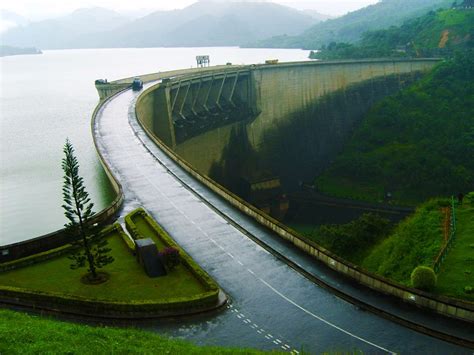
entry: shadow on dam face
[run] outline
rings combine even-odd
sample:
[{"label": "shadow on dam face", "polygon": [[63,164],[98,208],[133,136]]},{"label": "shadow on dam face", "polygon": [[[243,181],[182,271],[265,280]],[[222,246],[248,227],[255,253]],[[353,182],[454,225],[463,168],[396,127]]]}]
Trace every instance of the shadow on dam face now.
[{"label": "shadow on dam face", "polygon": [[421,73],[415,74],[393,75],[376,78],[356,84],[323,96],[312,104],[299,111],[291,113],[289,117],[272,126],[262,134],[260,145],[256,148],[251,141],[251,129],[249,123],[231,126],[228,141],[224,148],[220,159],[213,162],[210,171],[201,171],[235,193],[243,195],[237,188],[236,180],[248,174],[258,175],[259,172],[265,175],[277,176],[280,180],[284,191],[288,193],[297,190],[304,183],[312,183],[317,175],[327,168],[343,148],[350,135],[377,101],[398,91],[421,77]]}]

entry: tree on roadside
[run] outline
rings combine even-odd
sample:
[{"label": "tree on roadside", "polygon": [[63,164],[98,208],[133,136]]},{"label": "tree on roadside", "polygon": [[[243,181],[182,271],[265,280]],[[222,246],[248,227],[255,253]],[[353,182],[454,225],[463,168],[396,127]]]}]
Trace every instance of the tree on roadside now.
[{"label": "tree on roadside", "polygon": [[79,163],[74,153],[74,148],[68,138],[63,149],[65,156],[62,161],[62,168],[64,173],[63,182],[63,207],[65,215],[69,222],[64,226],[75,235],[79,235],[80,239],[76,243],[78,248],[69,258],[73,261],[70,266],[72,270],[88,266],[88,272],[86,276],[86,280],[92,283],[100,283],[100,281],[105,281],[96,270],[114,261],[113,257],[108,255],[111,249],[107,247],[107,241],[99,235],[96,235],[90,225],[90,219],[93,215],[93,205],[85,188],[83,179],[79,174]]}]

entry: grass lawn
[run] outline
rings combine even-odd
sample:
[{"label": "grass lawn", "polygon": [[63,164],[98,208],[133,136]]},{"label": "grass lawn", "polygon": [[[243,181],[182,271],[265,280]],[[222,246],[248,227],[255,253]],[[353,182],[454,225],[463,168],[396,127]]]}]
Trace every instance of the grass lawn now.
[{"label": "grass lawn", "polygon": [[138,229],[139,233],[144,237],[146,238],[146,237],[150,238],[154,241],[157,246],[158,250],[162,250],[167,246],[163,243],[162,239],[157,236],[156,232],[150,225],[146,220],[144,215],[138,214],[134,214],[132,219]]},{"label": "grass lawn", "polygon": [[68,266],[72,263],[65,255],[29,266],[10,271],[0,273],[0,286],[12,286],[26,289],[73,295],[96,299],[125,301],[138,300],[157,300],[183,296],[190,296],[200,294],[206,291],[203,284],[192,275],[183,265],[179,265],[175,270],[166,276],[157,278],[149,278],[128,249],[118,232],[114,231],[108,236],[109,246],[112,250],[111,254],[116,261],[99,270],[105,271],[110,274],[110,279],[105,283],[98,285],[86,285],[80,282],[81,275],[85,274],[85,269],[71,270]]},{"label": "grass lawn", "polygon": [[435,291],[440,294],[467,300],[474,301],[474,293],[468,294],[464,292],[464,287],[469,286],[474,287],[474,206],[465,205],[457,209],[457,227],[455,241],[453,248],[449,252],[439,272],[437,286]]},{"label": "grass lawn", "polygon": [[261,351],[246,349],[215,347],[204,346],[200,347],[186,341],[166,337],[158,334],[136,329],[122,329],[107,327],[95,327],[58,321],[7,310],[0,310],[0,354],[128,354],[132,353],[149,354],[261,354]]}]

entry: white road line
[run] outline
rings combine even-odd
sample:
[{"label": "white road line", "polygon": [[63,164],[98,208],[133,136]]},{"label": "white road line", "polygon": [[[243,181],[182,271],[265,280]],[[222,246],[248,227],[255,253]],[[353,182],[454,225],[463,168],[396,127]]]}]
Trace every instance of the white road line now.
[{"label": "white road line", "polygon": [[247,269],[247,271],[253,275],[255,275],[255,274],[251,269]]},{"label": "white road line", "polygon": [[234,257],[231,253],[227,252],[227,255],[231,257],[231,258],[235,258]]},{"label": "white road line", "polygon": [[243,263],[239,260],[237,260],[237,264],[238,262],[242,267],[243,265]]},{"label": "white road line", "polygon": [[350,336],[363,342],[379,349],[388,353],[396,355],[396,353],[391,351],[371,342],[352,333],[328,321],[323,318],[318,316],[301,306],[284,295],[277,290],[269,284],[264,280],[260,278],[257,278],[273,291],[288,302],[292,304],[307,314],[340,331]]}]

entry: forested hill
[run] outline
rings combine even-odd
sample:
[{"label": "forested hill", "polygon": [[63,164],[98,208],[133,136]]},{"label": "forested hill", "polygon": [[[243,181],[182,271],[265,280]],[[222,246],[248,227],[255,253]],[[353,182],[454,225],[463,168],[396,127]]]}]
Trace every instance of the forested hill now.
[{"label": "forested hill", "polygon": [[390,192],[395,203],[405,202],[416,203],[433,196],[443,196],[471,191],[474,186],[474,50],[467,50],[442,64],[419,82],[393,96],[386,98],[374,107],[354,134],[334,163],[323,175],[319,177],[316,184],[322,192],[356,199],[377,200],[383,199],[386,193]]},{"label": "forested hill", "polygon": [[449,56],[455,51],[473,48],[474,40],[474,9],[469,9],[458,7],[446,10],[432,11],[425,15],[408,21],[399,27],[394,27],[384,30],[366,32],[362,37],[361,41],[355,44],[334,42],[322,47],[320,51],[311,53],[311,58],[328,60],[333,59],[352,59],[382,57],[416,57]]},{"label": "forested hill", "polygon": [[378,3],[347,14],[341,17],[319,23],[311,27],[300,35],[296,36],[285,35],[281,36],[276,36],[262,41],[247,43],[246,46],[254,47],[279,48],[294,48],[317,49],[324,45],[334,42],[344,42],[353,43],[359,40],[364,32],[387,28],[391,26],[398,26],[408,19],[417,17],[442,7],[447,8],[451,7],[454,0],[383,0]]}]

